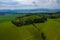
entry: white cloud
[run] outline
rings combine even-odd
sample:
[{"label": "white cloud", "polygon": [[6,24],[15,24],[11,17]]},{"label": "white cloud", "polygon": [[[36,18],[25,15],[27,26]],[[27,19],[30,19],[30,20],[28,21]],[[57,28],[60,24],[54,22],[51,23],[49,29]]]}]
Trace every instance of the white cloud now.
[{"label": "white cloud", "polygon": [[20,8],[24,9],[35,8],[50,8],[48,9],[55,8],[60,8],[59,4],[60,6],[60,1],[58,0],[0,0],[0,2],[4,2],[2,3],[0,3],[0,9],[4,9],[2,8],[8,9],[6,8],[11,9],[22,9]]}]

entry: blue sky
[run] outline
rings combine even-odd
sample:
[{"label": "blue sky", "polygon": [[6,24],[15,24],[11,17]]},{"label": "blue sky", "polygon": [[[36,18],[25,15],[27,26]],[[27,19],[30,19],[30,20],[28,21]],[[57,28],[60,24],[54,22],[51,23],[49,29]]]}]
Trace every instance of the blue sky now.
[{"label": "blue sky", "polygon": [[55,9],[60,9],[60,0],[0,0],[0,9],[13,9],[11,10],[16,9],[27,9],[38,8],[42,8]]}]

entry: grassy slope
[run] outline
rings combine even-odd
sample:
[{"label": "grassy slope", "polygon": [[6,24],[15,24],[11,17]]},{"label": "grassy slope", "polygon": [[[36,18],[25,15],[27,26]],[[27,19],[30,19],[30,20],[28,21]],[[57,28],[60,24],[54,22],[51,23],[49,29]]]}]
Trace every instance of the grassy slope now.
[{"label": "grassy slope", "polygon": [[[36,32],[38,31],[32,26],[34,25],[29,25],[21,27],[17,27],[12,24],[11,23],[10,21],[6,21],[8,22],[0,23],[0,40],[40,40],[39,33],[40,32]],[[34,24],[39,28],[40,28],[41,31],[44,32],[47,39],[45,40],[60,40],[59,38],[60,36],[60,21],[59,23],[60,19],[56,20],[58,19],[52,20],[54,19],[49,19],[46,23],[42,23]]]},{"label": "grassy slope", "polygon": [[42,24],[44,23],[40,24],[37,24],[38,27],[44,32],[46,37],[47,37],[47,40],[60,40],[60,22],[57,21],[60,21],[60,19],[56,20],[58,19],[53,20],[55,19],[49,19],[46,23]]},{"label": "grassy slope", "polygon": [[[29,25],[21,27],[17,27],[12,24],[11,24],[10,20],[16,17],[17,16],[21,16],[19,14],[15,15],[17,14],[13,15],[8,15],[0,16],[0,40],[40,40],[39,34],[41,33],[37,32],[37,30],[32,26],[34,25]],[[41,31],[45,33],[47,39],[45,40],[60,40],[59,37],[60,39],[60,19],[49,19],[46,23],[42,23],[34,24],[39,28],[40,28]]]},{"label": "grassy slope", "polygon": [[[10,22],[5,22],[5,23],[2,23],[0,24],[0,40],[29,40],[30,39],[30,40],[37,40],[38,39],[39,40],[40,38],[35,38],[38,35],[39,35],[38,32],[34,29],[32,25],[23,26],[23,27],[18,28],[11,24]],[[34,33],[36,33],[34,34]],[[35,34],[37,34],[35,35]]]}]

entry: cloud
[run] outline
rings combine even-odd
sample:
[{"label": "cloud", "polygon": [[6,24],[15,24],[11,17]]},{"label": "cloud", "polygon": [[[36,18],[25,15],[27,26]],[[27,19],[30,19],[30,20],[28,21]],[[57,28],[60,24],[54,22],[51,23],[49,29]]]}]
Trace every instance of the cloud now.
[{"label": "cloud", "polygon": [[37,8],[45,8],[54,9],[58,9],[56,8],[60,9],[60,0],[0,0],[0,9],[24,9]]}]

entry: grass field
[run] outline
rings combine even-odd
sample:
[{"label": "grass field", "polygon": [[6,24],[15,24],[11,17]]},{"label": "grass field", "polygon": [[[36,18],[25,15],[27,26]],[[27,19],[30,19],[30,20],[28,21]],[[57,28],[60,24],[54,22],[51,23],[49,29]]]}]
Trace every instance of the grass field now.
[{"label": "grass field", "polygon": [[[40,40],[41,38],[40,39],[40,34],[37,30],[37,29],[32,26],[34,25],[26,25],[21,27],[17,27],[11,23],[11,20],[15,18],[15,17],[19,15],[12,15],[8,16],[10,15],[6,15],[4,16],[0,16],[0,40]],[[35,24],[41,31],[42,32],[45,34],[46,38],[46,40],[60,40],[60,18],[58,19],[47,19],[49,20],[44,23],[39,23]]]},{"label": "grass field", "polygon": [[0,23],[3,22],[10,21],[16,18],[16,17],[24,15],[25,14],[7,14],[5,15],[0,15]]}]

